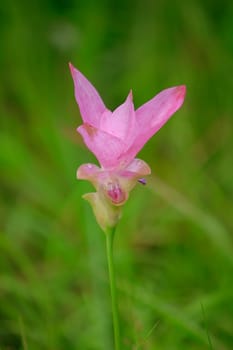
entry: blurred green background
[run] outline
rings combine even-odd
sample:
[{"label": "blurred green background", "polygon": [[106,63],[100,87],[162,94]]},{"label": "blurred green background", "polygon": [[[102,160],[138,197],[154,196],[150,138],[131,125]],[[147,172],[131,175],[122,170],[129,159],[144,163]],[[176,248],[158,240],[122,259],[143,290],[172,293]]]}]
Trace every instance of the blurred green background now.
[{"label": "blurred green background", "polygon": [[109,293],[105,255],[105,238],[96,223],[91,210],[81,195],[91,190],[90,184],[75,179],[76,168],[82,163],[95,162],[93,155],[85,148],[76,128],[81,122],[73,91],[73,84],[68,67],[69,60],[88,77],[98,90],[109,108],[113,109],[122,103],[131,88],[133,89],[135,106],[139,106],[164,88],[181,84],[187,84],[187,96],[183,107],[144,148],[139,156],[151,165],[153,173],[146,186],[137,186],[125,207],[115,240],[115,256],[124,349],[189,350],[215,349],[228,350],[233,349],[233,247],[232,243],[233,215],[233,141],[232,137],[233,93],[233,2],[225,0],[154,1],[146,0],[95,1],[61,0],[0,0],[0,108],[1,120],[0,137],[1,193],[0,206],[1,222],[0,245],[0,350],[74,350],[113,350]]}]

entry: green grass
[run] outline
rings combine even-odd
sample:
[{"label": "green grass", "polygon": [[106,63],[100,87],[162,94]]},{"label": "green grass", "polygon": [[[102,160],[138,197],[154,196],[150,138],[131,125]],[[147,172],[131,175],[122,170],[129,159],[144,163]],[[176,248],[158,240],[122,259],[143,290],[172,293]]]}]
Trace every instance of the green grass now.
[{"label": "green grass", "polygon": [[140,157],[149,163],[153,172],[146,187],[138,185],[125,206],[115,239],[115,256],[124,349],[147,350],[231,350],[233,346],[233,248],[232,231],[233,159],[232,155],[233,73],[233,6],[231,1],[157,1],[52,1],[2,0],[0,7],[0,113],[1,117],[0,138],[1,191],[0,208],[1,219],[0,246],[0,350],[74,350],[108,350],[113,349],[110,307],[104,236],[96,224],[91,209],[81,196],[92,188],[89,184],[75,179],[76,169],[80,164],[96,160],[84,146],[75,128],[82,122],[73,95],[73,85],[67,65],[71,60],[97,87],[108,107],[113,109],[124,100],[130,88],[133,88],[135,105],[139,106],[164,88],[183,83],[187,85],[187,96],[184,106],[154,138],[142,150]]}]

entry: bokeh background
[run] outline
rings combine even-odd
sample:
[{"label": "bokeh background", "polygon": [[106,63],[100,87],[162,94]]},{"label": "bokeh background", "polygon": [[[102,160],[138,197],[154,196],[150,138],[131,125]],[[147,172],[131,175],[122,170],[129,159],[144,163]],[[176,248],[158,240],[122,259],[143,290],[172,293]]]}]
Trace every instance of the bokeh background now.
[{"label": "bokeh background", "polygon": [[91,190],[90,184],[75,179],[77,166],[85,162],[96,162],[93,156],[85,147],[75,128],[82,122],[73,94],[73,85],[68,68],[69,60],[81,70],[97,88],[109,108],[113,109],[122,102],[132,87],[136,108],[163,89],[178,84],[187,84],[187,96],[183,107],[144,148],[139,156],[151,165],[153,173],[146,186],[137,186],[125,207],[115,240],[115,256],[124,349],[154,349],[158,350],[203,349],[229,350],[233,348],[233,250],[232,246],[233,212],[233,141],[232,137],[233,93],[233,1],[193,0],[186,1],[156,0],[83,1],[75,0],[0,0],[0,111],[1,117],[0,140],[1,190],[0,209],[1,221],[0,244],[0,350],[74,350],[113,350],[109,293],[105,255],[105,238],[96,223],[91,210],[81,195]]}]

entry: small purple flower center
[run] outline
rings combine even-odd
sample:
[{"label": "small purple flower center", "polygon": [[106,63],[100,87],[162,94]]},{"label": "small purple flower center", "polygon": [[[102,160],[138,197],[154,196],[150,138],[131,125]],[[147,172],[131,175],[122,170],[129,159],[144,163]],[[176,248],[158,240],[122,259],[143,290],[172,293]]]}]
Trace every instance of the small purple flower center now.
[{"label": "small purple flower center", "polygon": [[119,204],[125,201],[125,195],[118,183],[108,183],[107,188],[107,193],[111,200],[114,204]]}]

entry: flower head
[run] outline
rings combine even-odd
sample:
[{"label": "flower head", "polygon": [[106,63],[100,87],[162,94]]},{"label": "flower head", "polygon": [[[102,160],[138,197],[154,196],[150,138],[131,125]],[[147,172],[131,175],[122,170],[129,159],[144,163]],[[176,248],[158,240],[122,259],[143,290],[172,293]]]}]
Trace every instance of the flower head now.
[{"label": "flower head", "polygon": [[[134,109],[132,93],[131,91],[123,104],[116,108],[113,112],[107,109],[98,93],[92,84],[74,67],[70,63],[70,68],[74,83],[76,100],[78,104],[83,121],[82,125],[78,127],[78,131],[81,135],[86,145],[99,161],[100,167],[93,164],[85,164],[80,166],[77,172],[77,178],[89,180],[95,186],[97,193],[86,195],[86,199],[88,199],[96,212],[95,207],[102,205],[107,209],[107,211],[112,210],[111,218],[120,216],[116,212],[116,207],[122,206],[128,198],[129,192],[135,185],[137,181],[146,184],[143,177],[150,174],[150,167],[142,160],[135,158],[144,145],[167,121],[181,106],[184,100],[186,89],[183,85],[166,89],[161,92],[136,110]],[[104,228],[108,226],[108,223],[102,224],[103,219],[99,220],[97,214],[95,213],[100,225]]]}]

